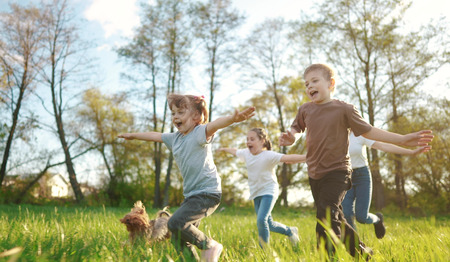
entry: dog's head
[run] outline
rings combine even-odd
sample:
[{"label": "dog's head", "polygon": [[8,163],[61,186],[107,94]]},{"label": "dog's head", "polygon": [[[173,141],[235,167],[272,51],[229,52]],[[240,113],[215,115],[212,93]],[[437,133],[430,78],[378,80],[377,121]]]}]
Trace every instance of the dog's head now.
[{"label": "dog's head", "polygon": [[120,222],[126,225],[128,231],[132,232],[141,231],[150,227],[152,223],[151,222],[148,215],[145,210],[145,208],[142,203],[141,201],[137,201],[134,205],[134,206],[131,210],[131,212],[127,214],[121,219],[120,218]]}]

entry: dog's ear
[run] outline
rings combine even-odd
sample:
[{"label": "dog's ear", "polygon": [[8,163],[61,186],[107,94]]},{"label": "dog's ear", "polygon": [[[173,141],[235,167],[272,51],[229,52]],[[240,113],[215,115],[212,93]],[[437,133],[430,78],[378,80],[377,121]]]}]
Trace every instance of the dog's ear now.
[{"label": "dog's ear", "polygon": [[140,214],[144,214],[145,212],[145,207],[141,201],[140,200],[138,201],[134,204],[134,208],[131,210],[135,209],[135,213],[136,212]]},{"label": "dog's ear", "polygon": [[136,202],[135,201],[134,207],[137,208],[145,208],[142,202],[140,200]]}]

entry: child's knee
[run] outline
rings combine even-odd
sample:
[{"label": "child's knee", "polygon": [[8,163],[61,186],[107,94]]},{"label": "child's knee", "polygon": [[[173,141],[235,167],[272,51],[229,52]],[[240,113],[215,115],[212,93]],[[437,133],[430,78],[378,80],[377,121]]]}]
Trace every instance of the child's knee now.
[{"label": "child's knee", "polygon": [[174,232],[180,230],[180,223],[177,219],[177,218],[172,216],[168,221],[167,226],[168,224],[168,229],[172,232]]},{"label": "child's knee", "polygon": [[263,227],[269,226],[268,225],[268,220],[265,218],[257,218],[257,226],[258,228]]}]

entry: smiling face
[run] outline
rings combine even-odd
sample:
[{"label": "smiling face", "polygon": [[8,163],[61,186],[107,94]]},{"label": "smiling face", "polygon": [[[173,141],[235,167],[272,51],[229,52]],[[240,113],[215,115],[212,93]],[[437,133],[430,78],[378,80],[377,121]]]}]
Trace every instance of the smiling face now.
[{"label": "smiling face", "polygon": [[327,80],[324,75],[326,75],[319,69],[315,69],[317,70],[312,70],[305,74],[304,79],[305,77],[305,83],[307,96],[311,99],[311,101],[317,104],[323,104],[331,101],[331,94],[334,89],[335,82],[333,78]]},{"label": "smiling face", "polygon": [[252,131],[249,131],[247,135],[247,146],[251,154],[256,155],[260,153],[265,149],[264,145],[265,141],[258,136],[256,132]]},{"label": "smiling face", "polygon": [[171,109],[172,113],[172,122],[175,127],[176,127],[178,131],[184,135],[186,135],[194,129],[199,123],[199,117],[197,112],[192,112],[190,109],[183,107],[178,108],[177,106],[173,105]]}]

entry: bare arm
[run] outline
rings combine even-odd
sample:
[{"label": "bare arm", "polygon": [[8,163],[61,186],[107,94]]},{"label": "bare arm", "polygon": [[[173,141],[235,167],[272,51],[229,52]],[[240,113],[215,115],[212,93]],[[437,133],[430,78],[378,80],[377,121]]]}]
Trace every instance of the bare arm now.
[{"label": "bare arm", "polygon": [[280,160],[280,161],[288,164],[301,163],[306,162],[306,155],[292,154],[287,154],[283,156],[282,156]]},{"label": "bare arm", "polygon": [[279,140],[279,145],[282,146],[289,146],[295,143],[295,139],[296,141],[295,134],[299,132],[291,127],[290,131],[285,132],[280,135]]},{"label": "bare arm", "polygon": [[206,137],[208,141],[213,135],[214,135],[217,130],[224,128],[234,123],[244,121],[250,118],[255,115],[254,110],[255,112],[255,107],[250,107],[240,112],[237,110],[235,110],[234,114],[229,116],[223,117],[221,117],[213,121],[208,123],[206,127]]},{"label": "bare arm", "polygon": [[220,152],[221,151],[229,153],[235,156],[236,156],[237,149],[233,148],[220,148],[215,151],[218,151]]},{"label": "bare arm", "polygon": [[389,153],[399,154],[404,155],[416,155],[420,153],[428,152],[431,148],[432,147],[428,145],[426,146],[422,146],[415,149],[414,150],[408,149],[391,144],[377,141],[372,145],[372,148],[383,151]]},{"label": "bare arm", "polygon": [[424,130],[404,135],[399,134],[387,131],[375,127],[371,127],[373,128],[368,132],[361,135],[366,138],[378,141],[406,146],[424,146],[431,142],[434,136],[430,134],[433,132],[430,130]]},{"label": "bare arm", "polygon": [[162,133],[156,132],[145,132],[143,133],[126,133],[118,135],[119,138],[123,138],[127,140],[135,140],[133,139],[148,141],[163,142],[162,139]]}]

